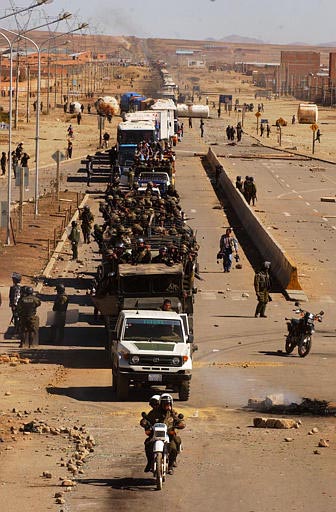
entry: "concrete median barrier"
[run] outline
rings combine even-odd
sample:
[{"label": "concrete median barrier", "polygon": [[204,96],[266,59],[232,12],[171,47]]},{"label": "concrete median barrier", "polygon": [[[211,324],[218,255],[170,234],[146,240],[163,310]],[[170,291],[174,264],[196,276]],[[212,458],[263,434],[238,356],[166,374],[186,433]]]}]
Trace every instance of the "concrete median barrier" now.
[{"label": "concrete median barrier", "polygon": [[235,178],[231,175],[229,170],[225,169],[211,148],[210,147],[207,156],[207,161],[214,171],[217,165],[221,165],[223,168],[218,185],[226,196],[232,208],[263,259],[272,262],[272,273],[286,292],[289,297],[294,299],[299,298],[302,290],[298,280],[297,268],[285,251],[266,229],[250,207],[246,202],[242,195],[236,188],[234,182]]}]

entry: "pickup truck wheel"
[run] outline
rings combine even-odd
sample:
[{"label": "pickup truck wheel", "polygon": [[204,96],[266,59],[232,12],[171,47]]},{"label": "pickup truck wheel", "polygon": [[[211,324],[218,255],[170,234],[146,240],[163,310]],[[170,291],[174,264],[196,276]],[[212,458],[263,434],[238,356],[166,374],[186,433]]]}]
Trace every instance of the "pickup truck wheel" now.
[{"label": "pickup truck wheel", "polygon": [[181,385],[179,389],[179,400],[182,401],[188,401],[190,394],[190,381],[184,381]]},{"label": "pickup truck wheel", "polygon": [[113,372],[113,369],[112,372],[112,391],[115,392],[117,391],[117,379]]},{"label": "pickup truck wheel", "polygon": [[118,374],[116,379],[117,389],[116,388],[117,396],[118,400],[126,400],[128,397],[129,388],[129,384],[127,376],[120,374]]}]

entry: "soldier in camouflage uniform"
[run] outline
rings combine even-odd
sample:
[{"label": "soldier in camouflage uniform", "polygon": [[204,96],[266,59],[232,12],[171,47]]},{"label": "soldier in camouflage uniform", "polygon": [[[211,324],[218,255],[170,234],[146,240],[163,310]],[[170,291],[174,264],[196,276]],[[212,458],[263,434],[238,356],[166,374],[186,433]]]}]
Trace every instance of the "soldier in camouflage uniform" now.
[{"label": "soldier in camouflage uniform", "polygon": [[41,305],[41,302],[34,294],[33,288],[28,286],[24,286],[17,307],[17,311],[19,318],[20,333],[21,343],[21,347],[25,346],[28,342],[29,347],[39,343],[38,342],[39,318],[36,313],[37,308]]},{"label": "soldier in camouflage uniform", "polygon": [[255,313],[255,317],[259,317],[257,316],[260,315],[260,317],[266,318],[265,312],[267,303],[271,300],[269,293],[271,286],[271,282],[269,274],[269,271],[271,263],[266,260],[263,265],[261,270],[255,274],[254,281],[254,286],[256,293],[258,302]]}]

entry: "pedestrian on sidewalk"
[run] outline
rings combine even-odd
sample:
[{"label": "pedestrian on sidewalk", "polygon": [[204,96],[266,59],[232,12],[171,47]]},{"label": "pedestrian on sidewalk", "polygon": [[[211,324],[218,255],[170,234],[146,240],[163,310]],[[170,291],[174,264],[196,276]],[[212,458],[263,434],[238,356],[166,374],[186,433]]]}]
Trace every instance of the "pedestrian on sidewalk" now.
[{"label": "pedestrian on sidewalk", "polygon": [[72,221],[71,226],[72,226],[71,231],[68,238],[71,243],[72,255],[72,260],[78,260],[78,247],[80,239],[80,232],[76,221]]},{"label": "pedestrian on sidewalk", "polygon": [[67,158],[70,159],[72,158],[73,145],[71,141],[72,140],[68,140],[67,151]]},{"label": "pedestrian on sidewalk", "polygon": [[68,306],[69,301],[68,297],[65,292],[65,288],[63,284],[58,284],[55,289],[58,292],[54,301],[53,310],[55,313],[54,319],[51,328],[51,341],[58,345],[63,344],[64,340],[64,330],[66,319],[66,313]]},{"label": "pedestrian on sidewalk", "polygon": [[28,161],[30,158],[30,156],[25,152],[24,152],[22,157],[21,158],[21,166],[24,168],[28,168]]},{"label": "pedestrian on sidewalk", "polygon": [[82,114],[79,112],[78,111],[77,118],[77,124],[79,125],[81,124]]},{"label": "pedestrian on sidewalk", "polygon": [[1,170],[1,174],[4,175],[6,174],[7,158],[6,153],[4,152],[2,152],[2,155],[0,160]]}]

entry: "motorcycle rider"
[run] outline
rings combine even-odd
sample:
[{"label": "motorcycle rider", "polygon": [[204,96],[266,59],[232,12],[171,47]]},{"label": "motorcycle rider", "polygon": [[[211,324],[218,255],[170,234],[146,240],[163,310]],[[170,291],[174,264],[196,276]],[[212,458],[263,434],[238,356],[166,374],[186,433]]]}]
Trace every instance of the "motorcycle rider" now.
[{"label": "motorcycle rider", "polygon": [[259,317],[257,316],[260,315],[260,317],[266,318],[265,312],[267,303],[272,300],[269,294],[271,287],[271,282],[270,278],[269,271],[271,264],[269,261],[264,261],[261,270],[255,274],[254,281],[254,287],[256,292],[258,303],[255,312],[255,317]]},{"label": "motorcycle rider", "polygon": [[144,428],[146,433],[149,437],[145,442],[145,450],[147,459],[147,463],[144,472],[150,472],[152,468],[153,457],[151,436],[152,432],[150,427],[156,423],[165,423],[167,426],[169,438],[169,456],[168,473],[173,475],[173,469],[176,465],[176,460],[181,444],[181,438],[176,435],[175,429],[185,429],[185,423],[182,415],[178,415],[176,411],[173,408],[173,399],[171,395],[167,393],[161,395],[159,406],[148,413],[145,418],[142,418],[140,425]]},{"label": "motorcycle rider", "polygon": [[12,320],[14,325],[15,333],[18,333],[19,325],[19,317],[17,311],[17,307],[21,294],[21,288],[20,283],[23,277],[18,273],[13,271],[12,278],[13,283],[9,290],[9,305],[12,311]]},{"label": "motorcycle rider", "polygon": [[29,336],[29,347],[33,345],[38,339],[39,322],[39,318],[36,314],[37,308],[41,305],[41,301],[34,294],[33,288],[29,286],[26,286],[21,289],[22,293],[17,306],[17,312],[19,317],[20,333],[21,342],[20,347],[23,347],[25,343],[25,335],[28,330]]}]

